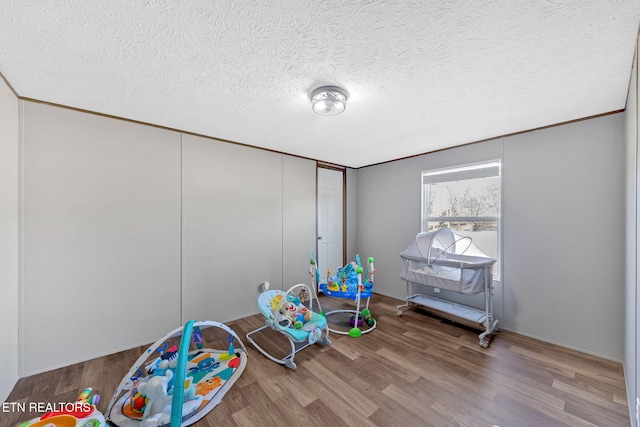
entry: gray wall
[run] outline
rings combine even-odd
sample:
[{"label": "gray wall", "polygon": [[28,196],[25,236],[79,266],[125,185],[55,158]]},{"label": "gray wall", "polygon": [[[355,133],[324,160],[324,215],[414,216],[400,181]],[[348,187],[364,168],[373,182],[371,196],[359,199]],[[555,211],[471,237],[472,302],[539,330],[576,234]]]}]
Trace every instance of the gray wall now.
[{"label": "gray wall", "polygon": [[617,360],[622,360],[623,339],[624,181],[623,114],[619,114],[515,136],[504,141],[504,251],[505,327],[521,333]]},{"label": "gray wall", "polygon": [[626,148],[626,221],[625,293],[624,366],[630,415],[633,427],[637,427],[637,421],[635,417],[635,404],[639,391],[640,377],[637,366],[639,345],[638,338],[638,307],[640,307],[640,294],[637,289],[638,285],[638,266],[637,259],[639,238],[638,233],[638,193],[640,176],[638,172],[638,158],[639,154],[638,145],[638,56],[636,51],[631,78],[629,92],[625,114]]},{"label": "gray wall", "polygon": [[23,376],[151,342],[179,325],[180,319],[180,280],[181,156],[180,135],[174,132],[33,102],[21,101],[24,154],[23,262],[22,341]]},{"label": "gray wall", "polygon": [[183,320],[211,318],[223,322],[257,313],[255,298],[260,282],[269,281],[273,288],[286,289],[297,283],[309,283],[309,249],[315,248],[315,162],[303,159],[189,135],[183,135]]},{"label": "gray wall", "polygon": [[[283,236],[282,285],[285,290],[295,284],[302,283],[310,284],[309,265],[309,251],[316,248],[316,162],[290,156],[282,156],[283,190],[282,224]],[[275,280],[274,276],[268,280]]]},{"label": "gray wall", "polygon": [[19,370],[18,361],[18,318],[18,234],[19,142],[19,101],[1,78],[0,80],[0,343],[2,343],[2,363],[0,363],[0,401],[4,401],[8,395],[18,377]]},{"label": "gray wall", "polygon": [[[420,176],[422,170],[498,158],[503,161],[502,242],[503,263],[502,282],[496,284],[495,301],[502,328],[615,360],[623,360],[623,321],[624,179],[623,114],[617,114],[465,146],[390,163],[359,169],[357,177],[358,201],[357,246],[361,254],[376,256],[376,290],[383,294],[404,298],[406,285],[399,279],[400,261],[398,253],[409,245],[420,230]],[[482,308],[483,299],[444,292],[440,296]]]},{"label": "gray wall", "polygon": [[[278,289],[308,280],[308,250],[315,246],[315,162],[265,151],[28,101],[20,101],[24,151],[24,210],[22,216],[24,275],[22,282],[20,377],[154,341],[190,318],[228,321],[255,313],[259,284],[267,279]],[[39,356],[45,348],[48,358]]]}]

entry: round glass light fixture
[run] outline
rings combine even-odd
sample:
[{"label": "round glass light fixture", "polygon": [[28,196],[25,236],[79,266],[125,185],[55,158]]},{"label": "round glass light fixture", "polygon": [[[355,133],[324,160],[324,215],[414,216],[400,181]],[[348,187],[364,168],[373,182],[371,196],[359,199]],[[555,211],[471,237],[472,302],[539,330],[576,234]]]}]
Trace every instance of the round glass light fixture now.
[{"label": "round glass light fixture", "polygon": [[311,95],[311,99],[314,111],[319,114],[324,115],[336,115],[341,113],[346,109],[347,94],[345,90],[336,86],[323,86],[314,90]]}]

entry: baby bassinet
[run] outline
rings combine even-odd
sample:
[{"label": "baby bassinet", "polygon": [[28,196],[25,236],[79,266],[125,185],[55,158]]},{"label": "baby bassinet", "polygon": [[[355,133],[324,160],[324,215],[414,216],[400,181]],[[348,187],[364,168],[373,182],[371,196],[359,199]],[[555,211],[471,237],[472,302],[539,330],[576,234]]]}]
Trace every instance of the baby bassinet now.
[{"label": "baby bassinet", "polygon": [[465,294],[476,294],[485,291],[485,280],[491,280],[491,276],[485,277],[486,269],[490,270],[496,260],[487,256],[474,244],[471,238],[458,235],[448,228],[442,228],[429,232],[419,233],[412,244],[400,254],[403,264],[401,278],[410,282],[453,291]]},{"label": "baby bassinet", "polygon": [[[447,227],[427,232],[419,233],[412,244],[400,253],[402,268],[400,276],[407,284],[406,304],[398,306],[398,316],[402,315],[401,308],[413,305],[418,305],[463,319],[468,323],[484,326],[484,331],[479,337],[481,346],[487,347],[489,342],[484,339],[496,329],[499,320],[493,318],[493,301],[492,268],[497,260],[488,256],[474,244],[471,238],[459,235]],[[452,291],[468,295],[485,293],[485,309],[481,310],[415,292],[417,285],[424,285],[434,288]]]}]

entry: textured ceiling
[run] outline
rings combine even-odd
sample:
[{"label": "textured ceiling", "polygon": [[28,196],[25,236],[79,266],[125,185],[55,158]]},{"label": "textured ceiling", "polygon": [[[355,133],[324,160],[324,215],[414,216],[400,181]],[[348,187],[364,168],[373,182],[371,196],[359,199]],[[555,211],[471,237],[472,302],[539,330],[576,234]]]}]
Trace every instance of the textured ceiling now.
[{"label": "textured ceiling", "polygon": [[[77,0],[0,0],[0,71],[20,96],[144,122],[352,167],[359,167],[506,134],[624,109],[640,14],[639,0],[411,0],[399,2],[377,0],[325,1],[296,0],[208,1],[121,0],[99,1]],[[320,116],[312,111],[308,94],[323,83],[344,86],[350,95],[345,113],[337,116]]]}]

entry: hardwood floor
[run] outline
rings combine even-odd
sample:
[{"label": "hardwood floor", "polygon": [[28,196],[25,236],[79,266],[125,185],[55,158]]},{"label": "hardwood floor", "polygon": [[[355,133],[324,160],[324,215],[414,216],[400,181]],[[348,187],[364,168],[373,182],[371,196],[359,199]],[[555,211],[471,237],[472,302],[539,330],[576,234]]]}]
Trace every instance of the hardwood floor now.
[{"label": "hardwood floor", "polygon": [[[395,307],[400,301],[376,294],[371,300],[371,310],[378,322],[376,330],[357,339],[335,334],[331,335],[332,345],[328,347],[312,346],[296,354],[297,371],[293,371],[270,361],[244,339],[247,332],[264,324],[263,318],[258,315],[226,323],[240,336],[247,348],[249,357],[246,370],[221,401],[196,427],[241,426],[478,426],[524,427],[529,426],[629,426],[629,414],[621,364],[499,330],[487,350],[478,345],[477,332],[414,309],[397,318]],[[19,380],[6,402],[72,402],[81,390],[89,386],[103,397],[97,409],[104,411],[118,383],[146,347],[140,347]],[[259,342],[284,356],[287,352],[288,340],[267,328]],[[11,426],[39,415],[34,413],[0,412],[0,426]],[[353,306],[351,302],[323,296],[321,300],[324,311]]]}]

